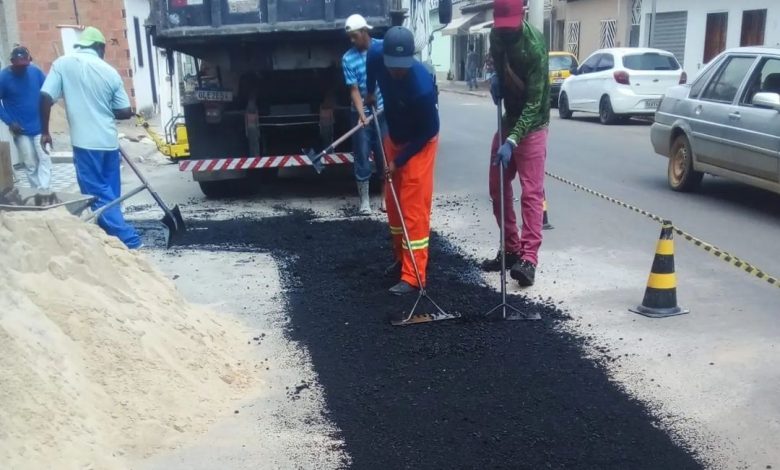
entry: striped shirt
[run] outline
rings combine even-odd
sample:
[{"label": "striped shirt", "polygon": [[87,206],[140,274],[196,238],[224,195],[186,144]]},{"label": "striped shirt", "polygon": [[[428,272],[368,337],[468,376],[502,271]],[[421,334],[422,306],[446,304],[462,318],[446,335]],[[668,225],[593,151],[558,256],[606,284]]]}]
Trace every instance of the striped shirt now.
[{"label": "striped shirt", "polygon": [[[346,85],[350,87],[357,84],[361,94],[361,97],[365,100],[367,93],[367,78],[366,63],[367,51],[360,52],[354,47],[345,53],[342,59],[342,66]],[[376,50],[382,55],[382,40],[372,39],[370,49]],[[376,91],[377,109],[383,110],[383,97],[378,87]],[[369,107],[365,107],[364,111],[366,115],[370,115]]]}]

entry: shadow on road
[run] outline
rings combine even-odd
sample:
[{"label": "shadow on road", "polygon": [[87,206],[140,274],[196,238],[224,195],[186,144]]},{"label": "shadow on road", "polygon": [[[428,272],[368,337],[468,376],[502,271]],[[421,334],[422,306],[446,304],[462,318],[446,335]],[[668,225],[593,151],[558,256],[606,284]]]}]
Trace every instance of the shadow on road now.
[{"label": "shadow on road", "polygon": [[[737,210],[746,213],[753,213],[757,216],[768,216],[780,221],[780,194],[726,179],[707,175],[703,180],[700,187],[695,192],[687,193],[674,193],[677,197],[722,204],[724,209]],[[641,179],[649,186],[665,190],[672,193],[672,191],[668,186],[665,176],[647,176]]]},{"label": "shadow on road", "polygon": [[[432,233],[430,292],[445,309],[467,316],[463,321],[403,328],[391,327],[386,318],[410,307],[412,299],[391,298],[385,290],[394,280],[383,276],[383,269],[390,260],[386,225],[368,220],[320,221],[301,213],[262,220],[243,219],[194,223],[183,244],[192,249],[227,250],[243,249],[269,251],[279,260],[290,320],[287,334],[307,349],[326,398],[329,417],[341,431],[354,468],[429,469],[452,468],[597,468],[601,469],[702,468],[695,458],[663,432],[647,409],[611,382],[602,366],[585,357],[582,340],[561,331],[560,324],[572,320],[549,305],[535,304],[520,296],[510,300],[521,309],[542,313],[544,321],[533,323],[492,323],[481,320],[480,314],[498,302],[498,294],[482,282],[473,262],[452,249],[444,239]],[[302,384],[296,388],[304,391],[312,384]]]},{"label": "shadow on road", "polygon": [[[606,128],[618,128],[626,126],[633,127],[648,127],[653,124],[652,119],[642,118],[631,118],[614,125],[604,126]],[[596,125],[603,126],[600,122],[598,116],[594,115],[581,115],[575,114],[571,119],[571,121],[592,123]]]}]

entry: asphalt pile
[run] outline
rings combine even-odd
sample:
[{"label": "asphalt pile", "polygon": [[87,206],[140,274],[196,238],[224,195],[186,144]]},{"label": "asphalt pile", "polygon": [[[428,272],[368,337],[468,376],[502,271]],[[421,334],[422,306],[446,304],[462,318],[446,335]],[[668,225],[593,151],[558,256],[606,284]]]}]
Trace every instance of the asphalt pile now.
[{"label": "asphalt pile", "polygon": [[[703,467],[695,455],[664,433],[646,406],[627,395],[611,381],[602,366],[585,356],[582,339],[565,333],[560,326],[571,319],[550,304],[536,303],[522,297],[510,296],[512,305],[542,314],[542,322],[489,322],[481,315],[499,302],[499,295],[482,281],[474,260],[463,256],[442,238],[433,233],[429,277],[431,295],[446,310],[464,315],[463,320],[402,328],[390,326],[387,319],[409,309],[415,298],[392,298],[385,290],[397,280],[383,277],[383,269],[391,262],[387,225],[369,220],[318,221],[308,214],[298,214],[261,220],[243,219],[200,222],[186,234],[185,246],[207,250],[255,250],[271,252],[281,263],[290,314],[289,337],[307,347],[325,394],[330,417],[341,430],[354,468],[486,468],[516,468],[683,469]],[[295,393],[308,393],[305,386]]]}]

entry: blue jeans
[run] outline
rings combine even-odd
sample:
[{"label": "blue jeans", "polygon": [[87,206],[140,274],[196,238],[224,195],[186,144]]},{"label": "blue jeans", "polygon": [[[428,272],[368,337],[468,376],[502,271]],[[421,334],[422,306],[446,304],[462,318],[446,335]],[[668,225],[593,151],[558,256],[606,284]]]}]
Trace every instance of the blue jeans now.
[{"label": "blue jeans", "polygon": [[[369,126],[358,130],[352,137],[353,146],[355,179],[359,182],[365,181],[371,178],[372,174],[372,169],[369,157],[373,150],[376,170],[380,179],[384,179],[384,163],[381,156],[380,149],[384,138],[387,134],[387,125],[383,114],[379,116],[379,121],[382,131],[382,135],[378,137],[373,120]],[[359,121],[359,117],[357,111],[352,111],[352,122],[354,127]]]},{"label": "blue jeans", "polygon": [[467,72],[467,84],[469,88],[470,89],[479,87],[478,86],[477,78],[478,74],[478,73],[476,69],[474,69]]},{"label": "blue jeans", "polygon": [[[91,150],[74,147],[74,161],[77,179],[81,192],[86,195],[95,196],[96,200],[92,205],[93,211],[120,197],[121,193],[120,164],[121,158],[118,150],[105,151],[101,150]],[[117,205],[106,211],[98,220],[98,224],[110,235],[119,238],[128,248],[133,249],[140,247],[142,243],[137,231],[125,221],[119,205]]]}]

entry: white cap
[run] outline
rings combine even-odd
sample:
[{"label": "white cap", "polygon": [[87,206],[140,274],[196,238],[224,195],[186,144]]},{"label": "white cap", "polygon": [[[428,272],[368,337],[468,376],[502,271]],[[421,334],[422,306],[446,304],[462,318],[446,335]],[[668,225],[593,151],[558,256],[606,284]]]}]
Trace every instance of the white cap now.
[{"label": "white cap", "polygon": [[345,29],[347,33],[358,31],[363,29],[367,29],[369,30],[373,29],[367,22],[365,18],[361,15],[357,14],[354,14],[346,19]]}]

